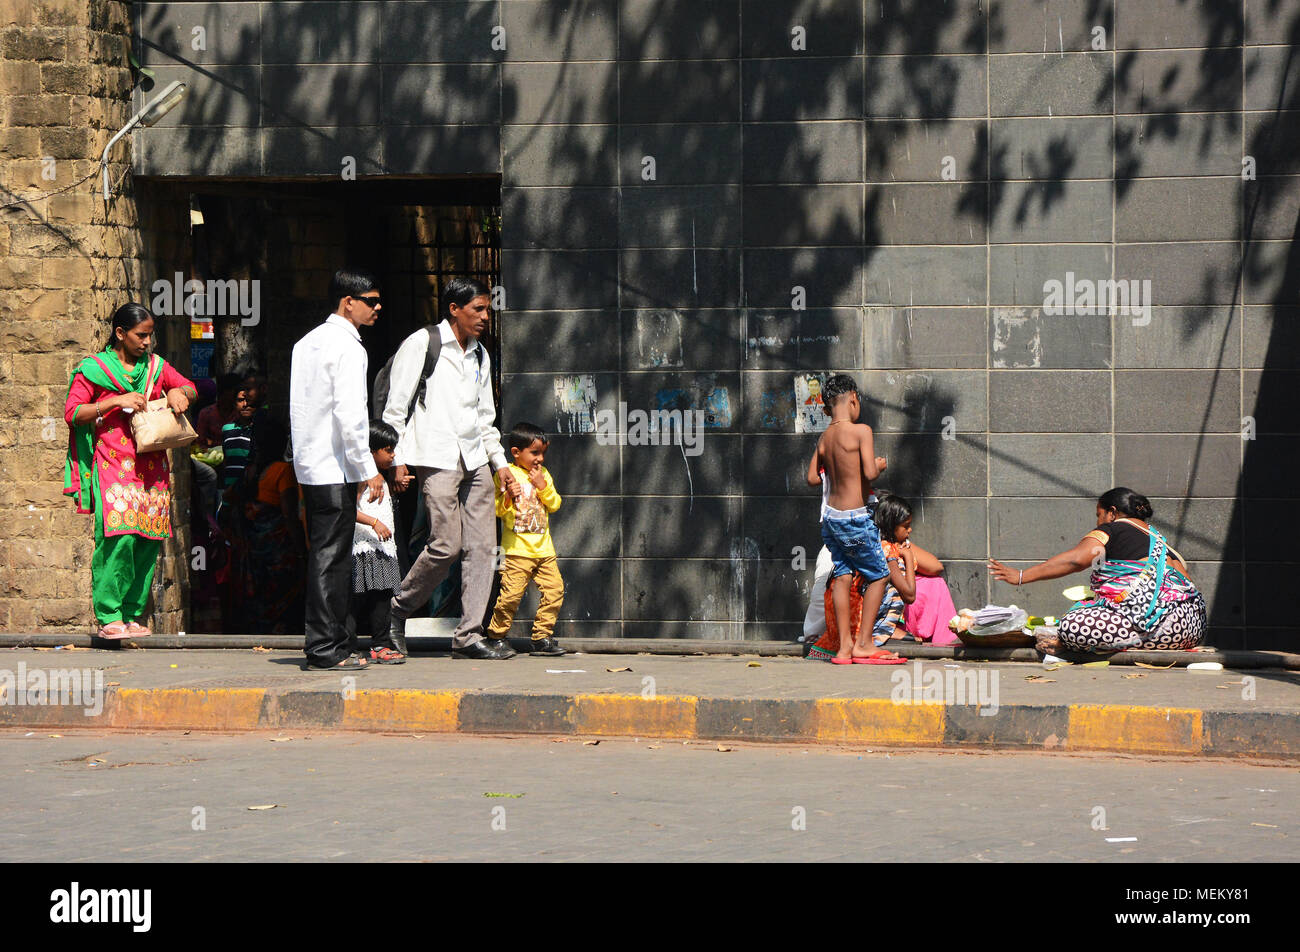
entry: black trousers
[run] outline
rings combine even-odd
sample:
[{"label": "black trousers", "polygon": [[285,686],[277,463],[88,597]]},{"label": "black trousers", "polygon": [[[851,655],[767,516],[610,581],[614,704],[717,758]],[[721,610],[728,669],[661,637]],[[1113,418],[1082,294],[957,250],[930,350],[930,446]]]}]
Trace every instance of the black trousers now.
[{"label": "black trousers", "polygon": [[302,485],[306,510],[309,547],[306,575],[304,627],[306,656],[311,664],[331,666],[347,658],[353,650],[349,620],[350,596],[352,589],[352,543],[355,525],[357,484],[334,484],[330,485]]}]

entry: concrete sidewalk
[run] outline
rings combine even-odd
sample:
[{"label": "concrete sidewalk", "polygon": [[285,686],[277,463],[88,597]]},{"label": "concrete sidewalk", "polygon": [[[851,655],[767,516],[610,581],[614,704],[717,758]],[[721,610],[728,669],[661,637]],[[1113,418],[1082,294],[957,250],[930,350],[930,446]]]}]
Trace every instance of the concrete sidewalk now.
[{"label": "concrete sidewalk", "polygon": [[[1069,666],[1047,671],[1041,664],[915,660],[902,667],[838,666],[786,657],[694,657],[582,653],[544,660],[522,655],[508,662],[474,662],[418,653],[404,666],[378,666],[346,676],[304,670],[302,653],[282,650],[68,650],[13,648],[0,652],[0,724],[12,728],[73,728],[235,730],[339,730],[603,735],[885,746],[1078,750],[1300,760],[1300,672],[1275,670],[1201,672],[1128,666]],[[103,696],[77,695],[46,705],[20,694],[24,674],[29,691],[75,671],[86,691],[102,676]]]}]

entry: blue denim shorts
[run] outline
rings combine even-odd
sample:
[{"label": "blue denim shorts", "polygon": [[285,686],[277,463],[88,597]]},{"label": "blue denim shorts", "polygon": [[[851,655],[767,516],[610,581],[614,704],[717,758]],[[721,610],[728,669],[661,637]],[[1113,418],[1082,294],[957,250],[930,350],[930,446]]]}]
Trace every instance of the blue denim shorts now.
[{"label": "blue denim shorts", "polygon": [[847,511],[836,510],[828,507],[822,525],[822,539],[831,555],[833,563],[831,578],[855,572],[862,574],[869,583],[889,575],[877,527],[870,507]]}]

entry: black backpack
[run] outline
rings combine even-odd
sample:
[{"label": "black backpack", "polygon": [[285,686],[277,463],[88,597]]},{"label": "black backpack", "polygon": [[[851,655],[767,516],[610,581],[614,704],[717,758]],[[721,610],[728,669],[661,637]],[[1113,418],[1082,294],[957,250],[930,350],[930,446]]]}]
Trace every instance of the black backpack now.
[{"label": "black backpack", "polygon": [[[405,420],[408,424],[417,404],[424,406],[427,383],[433,372],[441,346],[441,336],[437,329],[438,325],[434,324],[425,328],[428,333],[428,344],[425,359],[419,380],[406,409]],[[396,356],[396,352],[385,364],[377,374],[372,393],[372,416],[376,419],[381,419],[388,400],[392,366]],[[481,371],[483,360],[483,348],[480,341],[476,349],[476,357]]]}]

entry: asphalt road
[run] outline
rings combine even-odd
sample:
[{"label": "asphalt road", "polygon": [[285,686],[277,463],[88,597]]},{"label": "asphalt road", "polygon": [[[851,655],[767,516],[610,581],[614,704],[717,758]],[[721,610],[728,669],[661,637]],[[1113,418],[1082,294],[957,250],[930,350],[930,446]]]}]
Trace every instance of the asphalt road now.
[{"label": "asphalt road", "polygon": [[0,826],[5,832],[1,859],[11,862],[432,860],[643,861],[1199,861],[1241,863],[1300,860],[1300,772],[1290,767],[1076,755],[913,752],[737,745],[726,751],[709,742],[559,739],[349,734],[141,734],[8,731],[0,735]]}]

